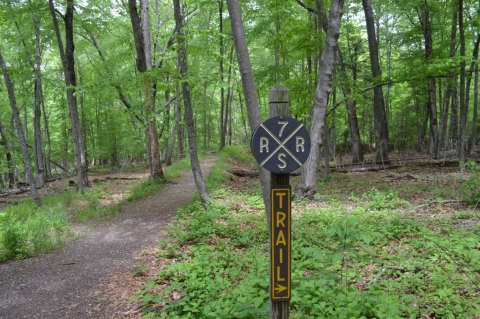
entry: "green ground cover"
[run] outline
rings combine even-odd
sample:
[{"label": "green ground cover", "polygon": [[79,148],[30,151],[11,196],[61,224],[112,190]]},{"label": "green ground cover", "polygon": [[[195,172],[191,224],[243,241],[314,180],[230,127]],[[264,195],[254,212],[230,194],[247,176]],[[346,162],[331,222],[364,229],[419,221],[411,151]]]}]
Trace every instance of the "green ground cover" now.
[{"label": "green ground cover", "polygon": [[[12,205],[0,210],[0,262],[15,259],[21,259],[37,255],[41,253],[62,249],[67,238],[73,238],[70,230],[72,222],[83,222],[90,219],[112,216],[125,204],[136,201],[162,188],[165,184],[149,180],[134,182],[127,190],[124,199],[111,205],[101,203],[101,198],[109,198],[109,190],[105,183],[94,184],[81,195],[73,190],[53,195],[42,197],[43,206],[37,209],[31,199],[24,200],[16,205]],[[166,180],[171,180],[191,167],[187,158],[174,163],[165,169]]]},{"label": "green ground cover", "polygon": [[[384,181],[370,182],[364,179],[376,177],[368,175],[360,176],[335,175],[330,179],[318,182],[324,185],[316,201],[295,200],[293,206],[293,237],[291,318],[476,318],[480,316],[480,242],[479,211],[465,206],[461,212],[454,207],[436,207],[438,201],[448,194],[440,183],[435,184],[437,189],[423,187],[421,178],[404,184],[399,192]],[[207,208],[194,201],[179,211],[178,220],[171,225],[158,255],[162,266],[134,298],[141,306],[144,313],[143,318],[267,318],[269,310],[268,299],[268,231],[256,180],[232,180],[223,173],[228,166],[247,161],[244,149],[228,147],[211,176],[216,180],[210,184],[213,199]],[[427,204],[417,209],[419,197]],[[439,211],[451,208],[452,212],[441,215]]]}]

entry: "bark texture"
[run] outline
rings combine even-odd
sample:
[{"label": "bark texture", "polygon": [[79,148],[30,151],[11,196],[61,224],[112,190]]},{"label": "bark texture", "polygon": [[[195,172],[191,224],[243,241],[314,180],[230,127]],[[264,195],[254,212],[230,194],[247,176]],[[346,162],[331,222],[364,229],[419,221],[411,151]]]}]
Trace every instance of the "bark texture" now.
[{"label": "bark texture", "polygon": [[[445,95],[443,108],[442,113],[441,128],[439,144],[439,149],[443,150],[447,149],[448,140],[447,137],[448,117],[449,111],[454,85],[454,76],[453,72],[449,72],[446,82],[445,89]],[[452,58],[455,56],[456,50],[456,38],[457,28],[458,6],[455,1],[453,5],[452,16],[452,20],[450,36],[450,40],[449,57]]]},{"label": "bark texture", "polygon": [[35,87],[34,110],[34,146],[36,174],[37,187],[42,187],[45,183],[45,170],[44,166],[42,138],[41,125],[41,115],[42,93],[41,62],[40,37],[40,17],[34,17],[35,33],[35,63],[34,67],[35,79]]},{"label": "bark texture", "polygon": [[[381,85],[376,85],[374,88],[374,112],[376,159],[376,163],[389,163],[388,154],[388,127],[383,95],[383,90]],[[371,0],[362,0],[363,7],[365,15],[369,47],[372,75],[375,80],[381,79],[381,72],[378,53],[378,45],[376,37],[375,23],[372,5],[371,4]]]},{"label": "bark texture", "polygon": [[220,58],[219,63],[220,83],[221,87],[220,88],[221,92],[220,99],[220,145],[219,147],[221,151],[225,146],[226,135],[224,122],[225,104],[225,99],[224,76],[224,61],[225,49],[223,31],[223,0],[220,0],[219,3],[219,50]]},{"label": "bark texture", "polygon": [[[437,117],[436,102],[436,81],[434,76],[429,76],[427,82],[427,90],[428,94],[427,107],[427,114],[429,114],[430,129],[429,146],[429,152],[434,159],[438,158],[438,146],[439,142],[438,133]],[[430,9],[427,2],[425,1],[420,10],[420,22],[423,30],[425,47],[425,60],[428,65],[431,61],[433,56],[433,49],[432,28],[430,14]]]},{"label": "bark texture", "polygon": [[143,89],[148,136],[147,141],[147,148],[149,156],[150,176],[153,180],[160,180],[164,179],[164,175],[160,155],[160,147],[156,122],[154,117],[155,109],[155,100],[152,79],[149,73],[152,69],[151,44],[149,26],[148,0],[141,0],[141,16],[139,15],[136,0],[129,0],[128,5],[129,13],[131,21],[136,51],[136,62],[137,70],[144,76]]},{"label": "bark texture", "polygon": [[[8,94],[10,104],[12,111],[12,115],[14,120],[17,133],[17,137],[21,148],[24,162],[25,172],[25,178],[29,181],[31,194],[36,206],[39,207],[41,206],[41,200],[39,196],[37,191],[37,187],[33,175],[32,168],[30,156],[28,150],[27,142],[25,137],[21,121],[14,91],[14,87],[10,77],[9,72],[7,68],[1,52],[0,53],[0,65],[3,75]],[[4,140],[3,133],[2,135],[2,140]]]},{"label": "bark texture", "polygon": [[1,138],[0,143],[2,146],[4,150],[6,157],[7,167],[8,173],[8,184],[9,188],[13,188],[15,183],[14,174],[14,170],[13,159],[11,154],[10,147],[7,137],[5,129],[2,122],[0,117],[0,136]]},{"label": "bark texture", "polygon": [[[467,80],[466,87],[466,105],[469,105],[470,101],[470,91],[472,76],[473,75],[474,79],[474,95],[473,112],[472,125],[469,139],[468,144],[468,152],[470,152],[476,143],[477,126],[478,114],[478,97],[475,92],[478,92],[478,59],[480,40],[480,32],[479,32],[475,41],[472,56],[472,60],[469,69],[469,73],[470,75]],[[477,68],[477,72],[475,71]]]},{"label": "bark texture", "polygon": [[460,54],[461,58],[460,71],[460,86],[459,90],[460,112],[460,133],[458,145],[458,155],[460,163],[461,172],[463,173],[465,169],[466,141],[466,126],[468,109],[468,105],[466,104],[465,89],[466,72],[465,53],[465,34],[463,16],[463,0],[458,1],[459,6],[458,15],[459,28],[460,44]]},{"label": "bark texture", "polygon": [[[337,61],[339,65],[340,73],[339,71],[342,82],[342,88],[343,94],[345,98],[347,108],[347,112],[352,148],[352,160],[353,164],[363,162],[363,153],[361,147],[360,133],[356,109],[356,100],[352,98],[351,88],[348,83],[346,68],[343,58],[342,53],[337,45]],[[353,80],[355,81],[355,77]]]},{"label": "bark texture", "polygon": [[321,56],[320,65],[320,74],[314,97],[314,108],[312,121],[312,125],[310,133],[311,141],[311,150],[310,155],[303,167],[302,176],[296,192],[300,196],[313,196],[316,191],[317,170],[320,154],[320,147],[322,144],[322,136],[324,132],[326,109],[329,95],[331,90],[334,64],[341,19],[344,1],[342,0],[334,0],[330,8],[328,24],[326,35],[325,46]]},{"label": "bark texture", "polygon": [[80,123],[77,104],[76,93],[75,95],[76,79],[74,57],[73,18],[74,20],[74,4],[73,0],[67,0],[66,5],[66,9],[64,18],[65,24],[65,50],[63,46],[63,42],[59,27],[53,0],[49,0],[49,7],[52,18],[63,67],[65,83],[67,87],[67,99],[69,110],[73,140],[73,144],[75,159],[75,164],[77,171],[77,186],[80,193],[83,193],[85,186],[89,186],[88,176],[87,172],[88,170],[84,146],[83,139],[81,135]]},{"label": "bark texture", "polygon": [[187,79],[188,75],[188,59],[187,55],[185,35],[183,32],[183,17],[180,6],[180,0],[173,0],[177,40],[177,60],[182,82],[182,89],[185,112],[185,117],[187,128],[189,147],[189,153],[192,171],[197,189],[200,195],[201,200],[204,204],[209,201],[209,197],[205,182],[203,178],[198,158],[198,154],[196,142],[196,132],[194,122],[189,83]]},{"label": "bark texture", "polygon": [[[230,17],[231,25],[237,57],[241,75],[243,91],[247,108],[248,119],[252,134],[254,130],[261,122],[259,107],[251,64],[243,26],[241,11],[238,0],[227,0],[228,9]],[[261,181],[263,189],[263,194],[264,202],[267,208],[270,207],[270,193],[269,189],[270,185],[270,173],[258,166]],[[267,210],[267,218],[269,221],[269,215]]]}]

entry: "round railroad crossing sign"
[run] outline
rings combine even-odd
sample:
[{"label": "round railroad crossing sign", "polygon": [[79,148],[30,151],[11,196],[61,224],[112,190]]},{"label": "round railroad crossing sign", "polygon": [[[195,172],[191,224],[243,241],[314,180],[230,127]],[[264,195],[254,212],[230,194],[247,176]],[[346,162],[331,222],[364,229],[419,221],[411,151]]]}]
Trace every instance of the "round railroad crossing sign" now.
[{"label": "round railroad crossing sign", "polygon": [[251,149],[257,162],[264,168],[273,173],[282,174],[287,174],[292,172],[302,166],[309,156],[311,145],[309,134],[304,125],[289,116],[276,116],[268,119],[260,124],[254,131],[251,141]]}]

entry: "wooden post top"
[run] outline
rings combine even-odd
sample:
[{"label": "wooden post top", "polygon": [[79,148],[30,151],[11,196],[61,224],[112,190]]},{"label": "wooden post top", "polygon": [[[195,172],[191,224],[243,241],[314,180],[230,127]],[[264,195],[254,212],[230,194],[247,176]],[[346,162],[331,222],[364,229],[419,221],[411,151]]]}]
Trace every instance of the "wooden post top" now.
[{"label": "wooden post top", "polygon": [[276,86],[271,89],[269,93],[269,104],[276,103],[289,103],[290,99],[289,94],[289,92],[287,88],[283,86]]},{"label": "wooden post top", "polygon": [[289,107],[290,101],[289,92],[287,88],[283,86],[276,86],[270,90],[269,95],[269,113],[270,117],[281,115],[290,115]]}]

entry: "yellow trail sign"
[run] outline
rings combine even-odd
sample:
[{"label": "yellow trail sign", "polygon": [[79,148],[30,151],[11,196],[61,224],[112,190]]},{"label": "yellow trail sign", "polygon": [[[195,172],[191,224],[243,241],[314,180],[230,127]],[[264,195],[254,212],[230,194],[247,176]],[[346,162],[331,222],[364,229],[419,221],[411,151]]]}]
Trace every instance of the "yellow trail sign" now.
[{"label": "yellow trail sign", "polygon": [[291,294],[291,209],[291,187],[289,185],[278,187],[272,187],[271,192],[271,201],[272,205],[271,210],[271,286],[271,299],[274,301],[286,301],[290,300]]}]

